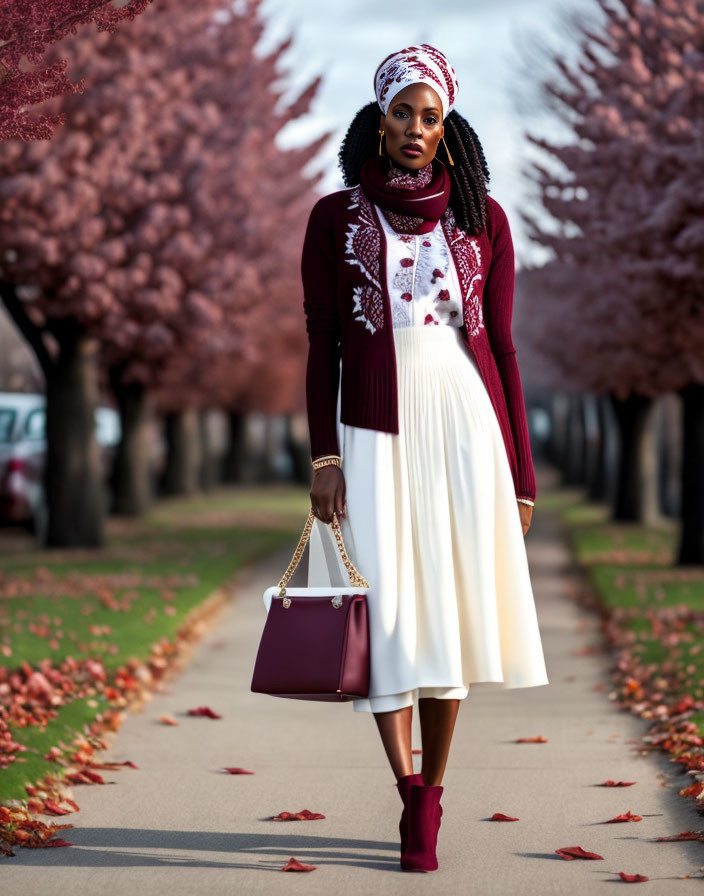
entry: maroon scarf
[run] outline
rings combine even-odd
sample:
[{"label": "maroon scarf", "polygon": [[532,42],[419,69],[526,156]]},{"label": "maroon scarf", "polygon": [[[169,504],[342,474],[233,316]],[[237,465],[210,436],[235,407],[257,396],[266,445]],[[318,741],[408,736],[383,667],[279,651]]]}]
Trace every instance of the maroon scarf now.
[{"label": "maroon scarf", "polygon": [[363,162],[360,174],[360,184],[367,198],[382,209],[391,226],[398,232],[419,234],[432,231],[449,204],[451,185],[450,176],[444,164],[436,157],[416,174],[411,174],[409,170],[394,166],[389,157],[376,155]]}]

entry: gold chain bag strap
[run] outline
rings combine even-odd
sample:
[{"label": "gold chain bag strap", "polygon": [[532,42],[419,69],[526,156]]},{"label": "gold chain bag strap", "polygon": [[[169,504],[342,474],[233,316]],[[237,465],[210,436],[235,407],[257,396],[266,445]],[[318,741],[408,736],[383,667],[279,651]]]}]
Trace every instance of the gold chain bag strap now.
[{"label": "gold chain bag strap", "polygon": [[[316,518],[311,508],[305,524],[303,531],[288,567],[278,584],[280,596],[284,597],[283,606],[287,609],[291,604],[291,598],[287,596],[285,586],[295,571],[301,559],[312,530],[313,524]],[[350,585],[369,588],[369,584],[357,569],[349,557],[345,548],[340,524],[336,513],[334,511],[331,525],[336,541],[337,546],[349,577]],[[337,595],[331,600],[337,609],[342,604],[341,595]],[[336,602],[337,598],[341,599]]]},{"label": "gold chain bag strap", "polygon": [[338,549],[350,580],[349,587],[331,588],[332,594],[323,587],[295,588],[297,600],[286,591],[286,586],[299,564],[316,518],[311,509],[290,563],[277,585],[267,589],[264,596],[269,605],[253,671],[251,690],[275,696],[324,701],[342,701],[369,696],[370,660],[367,595],[349,590],[359,587],[367,589],[371,586],[356,568],[346,551],[338,518],[334,513],[331,525]]}]

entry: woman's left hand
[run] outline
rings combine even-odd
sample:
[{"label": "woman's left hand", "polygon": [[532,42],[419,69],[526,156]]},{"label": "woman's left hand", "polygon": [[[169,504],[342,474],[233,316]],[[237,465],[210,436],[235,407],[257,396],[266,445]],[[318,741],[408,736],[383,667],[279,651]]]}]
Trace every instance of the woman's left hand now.
[{"label": "woman's left hand", "polygon": [[518,504],[523,532],[524,538],[530,526],[533,508],[533,506],[519,500]]}]

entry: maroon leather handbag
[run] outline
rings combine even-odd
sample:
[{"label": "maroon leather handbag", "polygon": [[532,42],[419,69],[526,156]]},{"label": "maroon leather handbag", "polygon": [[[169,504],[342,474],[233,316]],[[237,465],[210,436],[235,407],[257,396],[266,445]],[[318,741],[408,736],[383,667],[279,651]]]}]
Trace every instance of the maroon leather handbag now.
[{"label": "maroon leather handbag", "polygon": [[359,589],[371,587],[349,559],[344,546],[340,525],[335,513],[331,526],[350,581],[350,587],[333,586],[290,588],[287,593],[286,585],[299,563],[309,537],[315,517],[311,510],[289,566],[278,584],[267,589],[263,595],[268,610],[254,666],[251,688],[253,692],[297,699],[340,702],[368,696],[370,675],[369,629],[366,594]]}]

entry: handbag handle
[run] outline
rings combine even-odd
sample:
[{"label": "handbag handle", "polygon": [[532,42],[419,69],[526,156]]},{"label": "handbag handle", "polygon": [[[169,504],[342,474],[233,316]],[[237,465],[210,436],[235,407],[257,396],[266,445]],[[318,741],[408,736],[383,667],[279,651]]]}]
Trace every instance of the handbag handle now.
[{"label": "handbag handle", "polygon": [[[285,587],[299,563],[310,535],[315,517],[311,508],[298,544],[287,569],[278,584],[279,588],[279,596],[283,596],[287,593]],[[347,554],[343,541],[341,529],[336,513],[333,511],[333,519],[330,524],[333,530],[338,548],[349,577],[351,586],[370,587],[367,581],[356,568]]]}]

